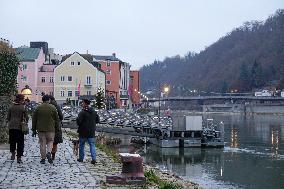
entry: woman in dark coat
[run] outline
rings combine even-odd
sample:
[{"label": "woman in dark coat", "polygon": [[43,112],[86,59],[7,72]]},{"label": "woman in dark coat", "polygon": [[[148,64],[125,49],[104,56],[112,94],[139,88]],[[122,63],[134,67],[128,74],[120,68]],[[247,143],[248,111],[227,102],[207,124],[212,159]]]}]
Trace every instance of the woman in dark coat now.
[{"label": "woman in dark coat", "polygon": [[12,155],[11,156],[11,160],[14,160],[16,155],[16,149],[17,151],[17,163],[22,163],[21,156],[23,156],[24,146],[24,134],[21,129],[21,122],[25,119],[27,123],[29,118],[27,112],[24,105],[23,106],[24,99],[24,95],[20,94],[17,94],[15,100],[14,104],[9,108],[7,118],[8,121],[9,135],[10,151]]},{"label": "woman in dark coat", "polygon": [[51,151],[52,156],[52,160],[56,159],[55,158],[55,155],[57,151],[57,146],[58,144],[63,142],[62,131],[61,127],[62,125],[63,115],[61,110],[56,101],[54,97],[50,95],[49,98],[50,96],[50,104],[54,105],[57,110],[58,116],[60,121],[59,126],[59,130],[55,132],[55,135],[53,144],[52,153]]}]

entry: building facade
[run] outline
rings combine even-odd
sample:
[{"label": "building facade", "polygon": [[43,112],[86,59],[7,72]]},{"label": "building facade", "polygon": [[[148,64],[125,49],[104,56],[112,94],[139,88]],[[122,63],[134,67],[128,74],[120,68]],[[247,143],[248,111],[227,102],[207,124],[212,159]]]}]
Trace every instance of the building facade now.
[{"label": "building facade", "polygon": [[54,95],[54,70],[56,66],[56,65],[49,64],[45,64],[40,67],[39,66],[38,78],[38,82],[37,80],[38,85],[37,89],[37,93],[42,94]]},{"label": "building facade", "polygon": [[113,56],[101,56],[97,55],[93,56],[95,61],[96,61],[101,65],[101,69],[105,72],[106,76],[106,93],[107,99],[114,99],[115,106],[119,108],[129,107],[130,103],[128,92],[130,76],[129,74],[130,72],[130,64],[122,61],[121,60],[117,58],[115,54],[111,55]]},{"label": "building facade", "polygon": [[138,71],[130,71],[130,80],[129,93],[131,101],[133,106],[138,106],[140,103],[140,93],[137,92],[140,92],[140,72]]},{"label": "building facade", "polygon": [[98,67],[96,67],[96,62],[93,62],[93,59],[91,55],[81,55],[76,52],[71,55],[67,55],[62,59],[62,63],[54,69],[54,96],[60,104],[65,103],[67,98],[71,100],[74,103],[79,100],[79,96],[86,96],[90,97],[95,95],[100,87],[105,92],[105,75],[103,71]]},{"label": "building facade", "polygon": [[22,92],[25,88],[29,88],[31,90],[31,94],[26,96],[30,101],[39,102],[41,101],[41,91],[39,87],[39,68],[42,67],[45,61],[45,56],[42,49],[40,48],[32,48],[27,47],[23,48],[16,48],[16,51],[20,60],[20,64],[18,72],[17,80],[18,86],[18,93],[22,93]]}]

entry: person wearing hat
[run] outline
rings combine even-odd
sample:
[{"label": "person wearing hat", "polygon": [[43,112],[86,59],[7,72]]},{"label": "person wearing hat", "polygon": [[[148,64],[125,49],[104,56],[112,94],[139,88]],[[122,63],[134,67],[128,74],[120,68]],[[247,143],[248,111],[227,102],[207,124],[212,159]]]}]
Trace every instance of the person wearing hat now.
[{"label": "person wearing hat", "polygon": [[87,141],[90,147],[90,151],[92,160],[91,163],[94,164],[96,163],[96,156],[95,139],[95,135],[96,125],[99,121],[99,117],[96,112],[91,106],[90,108],[90,101],[87,99],[83,99],[82,104],[81,102],[82,109],[78,116],[76,120],[78,126],[78,130],[77,131],[79,134],[79,156],[78,160],[79,162],[83,162],[85,154],[84,153],[84,146]]},{"label": "person wearing hat", "polygon": [[7,118],[8,121],[9,135],[10,151],[12,155],[11,156],[11,160],[14,160],[16,155],[16,149],[17,151],[17,163],[22,163],[21,156],[23,156],[24,146],[24,134],[22,131],[21,126],[21,122],[22,122],[24,118],[27,123],[29,118],[27,112],[23,103],[24,101],[24,95],[20,94],[17,94],[13,105],[9,108]]}]

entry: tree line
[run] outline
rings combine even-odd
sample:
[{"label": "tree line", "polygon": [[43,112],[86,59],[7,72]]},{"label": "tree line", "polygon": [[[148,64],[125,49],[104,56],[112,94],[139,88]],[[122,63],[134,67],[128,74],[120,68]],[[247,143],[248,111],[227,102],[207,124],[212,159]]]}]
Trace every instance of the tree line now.
[{"label": "tree line", "polygon": [[143,91],[157,89],[161,83],[172,86],[171,95],[178,95],[185,96],[190,94],[193,89],[200,91],[225,92],[235,91],[242,92],[249,92],[266,88],[271,88],[284,89],[284,10],[277,10],[275,14],[271,16],[265,21],[256,21],[246,22],[241,26],[232,30],[232,31],[199,53],[190,52],[184,56],[180,56],[166,57],[163,61],[156,60],[152,63],[144,66],[140,69],[141,75],[141,86]]}]

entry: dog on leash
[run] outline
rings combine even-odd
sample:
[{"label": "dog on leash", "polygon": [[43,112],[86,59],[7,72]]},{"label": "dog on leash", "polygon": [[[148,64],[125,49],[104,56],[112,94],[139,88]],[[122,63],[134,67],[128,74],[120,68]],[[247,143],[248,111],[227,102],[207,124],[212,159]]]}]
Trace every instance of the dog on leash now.
[{"label": "dog on leash", "polygon": [[72,140],[73,148],[73,154],[76,156],[78,156],[79,144],[79,140]]}]

